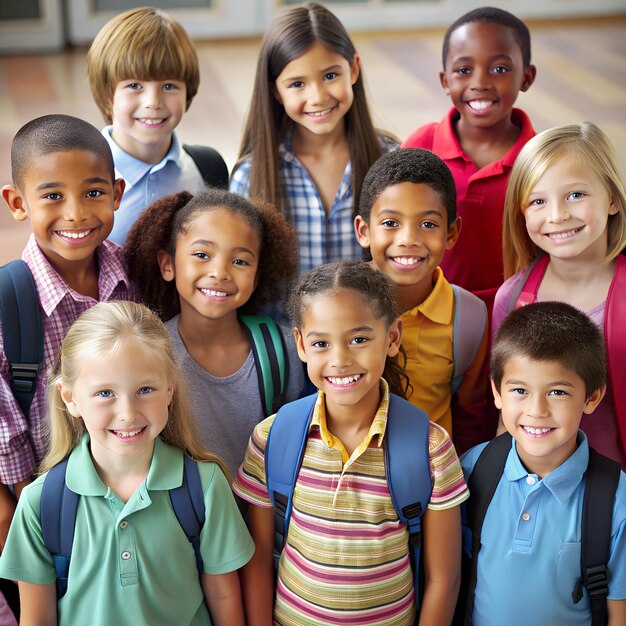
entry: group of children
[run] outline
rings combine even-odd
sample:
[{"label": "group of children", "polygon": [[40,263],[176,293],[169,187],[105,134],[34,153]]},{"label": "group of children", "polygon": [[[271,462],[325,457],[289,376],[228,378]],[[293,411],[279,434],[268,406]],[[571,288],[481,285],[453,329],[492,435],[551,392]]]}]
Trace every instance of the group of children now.
[{"label": "group of children", "polygon": [[[37,290],[43,347],[30,406],[20,401],[25,377],[9,356],[5,290],[0,341],[0,576],[18,581],[23,624],[380,624],[625,624],[626,615],[626,439],[626,381],[620,355],[624,353],[626,194],[614,151],[602,130],[588,122],[535,133],[527,116],[512,105],[534,80],[528,27],[506,11],[486,7],[469,12],[453,23],[444,37],[442,83],[454,106],[441,122],[418,129],[402,144],[373,126],[367,106],[361,61],[344,27],[327,8],[313,2],[276,17],[263,37],[240,158],[229,179],[221,156],[206,147],[182,146],[174,131],[199,87],[198,60],[187,34],[167,13],[146,7],[115,16],[98,34],[88,54],[91,91],[109,125],[101,132],[73,116],[51,115],[28,122],[15,136],[11,150],[12,182],[1,190],[15,220],[30,220],[33,232],[22,257],[35,287],[9,273],[17,292]],[[591,572],[585,570],[588,468],[596,452],[613,459],[601,462],[610,497],[605,550]],[[486,400],[494,397],[505,455],[477,527],[473,511],[496,427]],[[473,560],[473,582],[459,593],[462,561]],[[63,500],[49,496],[57,482],[63,490]],[[69,528],[69,544],[53,540]]]}]

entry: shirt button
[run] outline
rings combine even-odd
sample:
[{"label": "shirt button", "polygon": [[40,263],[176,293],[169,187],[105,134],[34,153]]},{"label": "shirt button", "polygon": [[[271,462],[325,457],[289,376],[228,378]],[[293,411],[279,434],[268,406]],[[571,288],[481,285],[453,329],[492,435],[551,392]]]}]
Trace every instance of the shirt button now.
[{"label": "shirt button", "polygon": [[531,515],[529,513],[525,512],[521,515],[523,521],[528,521],[531,519]]},{"label": "shirt button", "polygon": [[127,551],[125,551],[121,553],[121,558],[124,560],[128,560],[132,557],[131,552]]},{"label": "shirt button", "polygon": [[128,522],[129,521],[125,520],[121,522],[119,526],[122,529],[126,529],[128,526]]},{"label": "shirt button", "polygon": [[526,481],[528,485],[533,485],[537,482],[536,481],[535,477],[531,476],[527,476]]}]

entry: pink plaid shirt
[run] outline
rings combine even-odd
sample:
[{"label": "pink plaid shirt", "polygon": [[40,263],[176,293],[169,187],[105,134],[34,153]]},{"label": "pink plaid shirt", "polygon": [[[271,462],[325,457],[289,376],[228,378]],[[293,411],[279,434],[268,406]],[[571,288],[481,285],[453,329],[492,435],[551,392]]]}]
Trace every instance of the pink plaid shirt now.
[{"label": "pink plaid shirt", "polygon": [[[82,312],[97,303],[95,299],[79,294],[70,288],[45,258],[32,233],[22,256],[33,275],[39,296],[44,336],[44,358],[37,377],[35,395],[31,406],[29,420],[25,418],[11,393],[9,367],[4,351],[3,335],[0,331],[0,482],[10,485],[25,479],[33,474],[45,451],[42,435],[42,428],[46,411],[46,397],[47,373],[53,363],[64,337],[71,325]],[[104,241],[97,249],[100,272],[98,284],[100,301],[119,300],[138,300],[137,293],[127,277],[123,264],[121,247],[109,241]]]}]

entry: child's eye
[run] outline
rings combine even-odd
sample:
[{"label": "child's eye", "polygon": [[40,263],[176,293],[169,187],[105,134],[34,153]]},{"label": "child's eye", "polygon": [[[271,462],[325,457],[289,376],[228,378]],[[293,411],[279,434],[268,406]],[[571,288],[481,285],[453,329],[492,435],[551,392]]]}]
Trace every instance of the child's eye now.
[{"label": "child's eye", "polygon": [[467,75],[471,73],[471,68],[466,66],[455,68],[454,72],[463,75]]},{"label": "child's eye", "polygon": [[492,73],[499,74],[503,74],[508,72],[509,68],[505,66],[501,65],[499,65],[492,68]]},{"label": "child's eye", "polygon": [[349,342],[352,344],[359,345],[367,342],[370,340],[366,337],[360,336],[359,337],[355,337]]},{"label": "child's eye", "polygon": [[233,264],[237,266],[244,267],[251,266],[250,262],[245,259],[241,258],[240,258],[233,260]]},{"label": "child's eye", "polygon": [[328,342],[321,340],[319,340],[312,343],[312,347],[316,348],[321,349],[327,348],[329,346]]},{"label": "child's eye", "polygon": [[394,228],[399,226],[399,223],[396,221],[391,219],[387,219],[382,222],[381,221],[381,225],[387,228]]},{"label": "child's eye", "polygon": [[132,90],[136,90],[141,89],[141,84],[136,82],[132,82],[127,85],[127,88]]},{"label": "child's eye", "polygon": [[196,252],[191,255],[202,260],[207,260],[210,258],[208,254],[204,252]]},{"label": "child's eye", "polygon": [[89,198],[96,198],[101,196],[104,195],[104,191],[97,189],[92,189],[94,190],[90,190],[84,195]]},{"label": "child's eye", "polygon": [[528,202],[528,206],[543,206],[546,202],[546,201],[540,198],[535,199],[531,200]]},{"label": "child's eye", "polygon": [[302,81],[295,81],[288,87],[298,89],[303,87],[304,86],[304,82]]},{"label": "child's eye", "polygon": [[111,398],[115,395],[114,394],[111,390],[103,390],[96,392],[96,396],[104,398]]},{"label": "child's eye", "polygon": [[567,392],[561,389],[554,389],[550,391],[548,395],[561,396],[568,395]]},{"label": "child's eye", "polygon": [[577,200],[583,198],[585,194],[581,192],[571,192],[567,197],[568,200]]},{"label": "child's eye", "polygon": [[338,74],[334,72],[329,72],[324,75],[324,79],[327,80],[332,80],[338,76]]},{"label": "child's eye", "polygon": [[514,395],[524,395],[526,394],[526,390],[523,388],[513,388],[509,391]]},{"label": "child's eye", "polygon": [[428,221],[424,221],[423,223],[422,221],[421,227],[427,229],[434,229],[438,228],[438,224],[434,223],[436,222]]},{"label": "child's eye", "polygon": [[61,199],[62,199],[62,195],[60,193],[54,192],[50,192],[52,193],[45,194],[42,198],[52,201],[57,201]]},{"label": "child's eye", "polygon": [[176,90],[178,86],[172,83],[166,83],[162,86],[165,91],[169,91]]},{"label": "child's eye", "polygon": [[153,388],[149,386],[144,386],[139,389],[138,392],[140,395],[147,394],[148,394],[154,391],[154,388]]}]

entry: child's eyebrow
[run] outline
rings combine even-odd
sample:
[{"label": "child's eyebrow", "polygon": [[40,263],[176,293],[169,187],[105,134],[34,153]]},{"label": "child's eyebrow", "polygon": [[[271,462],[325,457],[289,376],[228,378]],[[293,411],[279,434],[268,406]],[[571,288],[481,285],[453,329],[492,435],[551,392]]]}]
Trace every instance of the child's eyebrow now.
[{"label": "child's eyebrow", "polygon": [[[504,59],[510,62],[514,61],[511,56],[506,54],[497,54],[497,55],[490,56],[488,60],[492,62],[496,60]],[[456,57],[452,59],[453,63],[474,61],[474,57],[470,56],[462,56],[460,57]]]},{"label": "child's eyebrow", "polygon": [[[346,334],[353,334],[353,333],[373,331],[372,327],[368,325],[364,325],[349,329]],[[323,337],[329,334],[326,332],[315,331],[313,330],[306,333],[306,338],[313,337]]]},{"label": "child's eyebrow", "polygon": [[[42,183],[35,188],[36,191],[47,190],[45,189],[65,187],[68,185],[61,181],[52,181],[50,182]],[[110,184],[111,181],[105,178],[99,177],[91,177],[84,180],[82,184]]]},{"label": "child's eyebrow", "polygon": [[[215,245],[214,241],[202,239],[196,239],[190,244],[193,246],[198,245],[207,246],[207,247]],[[245,252],[250,254],[251,256],[256,257],[256,254],[252,250],[247,248],[248,247],[240,246],[232,249],[232,251],[238,253]]]},{"label": "child's eyebrow", "polygon": [[[445,212],[435,209],[429,209],[431,208],[423,210],[418,209],[420,216],[424,216],[433,215],[439,217]],[[400,215],[404,214],[400,211],[389,208],[382,208],[379,213],[380,217],[387,215],[393,216]]]},{"label": "child's eyebrow", "polygon": [[[322,74],[342,69],[341,65],[333,65],[323,69],[321,71]],[[306,77],[302,76],[294,76],[290,77],[285,77],[281,82],[285,83],[294,81],[301,80]]]},{"label": "child's eyebrow", "polygon": [[[558,381],[552,381],[544,385],[548,387],[559,386],[565,386],[570,388],[574,388],[576,386],[570,382],[566,380]],[[527,386],[527,382],[520,380],[510,379],[505,382],[506,385],[512,385]]]}]

